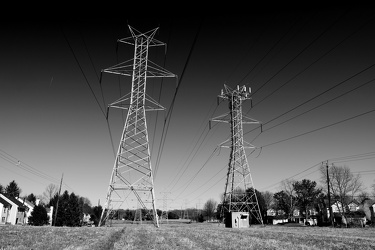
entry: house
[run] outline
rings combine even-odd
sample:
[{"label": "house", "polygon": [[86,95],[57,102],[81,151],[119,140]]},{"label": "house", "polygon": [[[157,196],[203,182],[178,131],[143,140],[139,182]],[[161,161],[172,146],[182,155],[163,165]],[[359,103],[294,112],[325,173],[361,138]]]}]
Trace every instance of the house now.
[{"label": "house", "polygon": [[287,216],[286,216],[284,211],[282,210],[276,210],[271,208],[266,211],[267,214],[266,219],[266,223],[269,224],[276,224],[288,222]]},{"label": "house", "polygon": [[359,209],[359,205],[360,203],[355,200],[352,200],[348,205],[348,207],[349,211],[354,212],[358,210]]},{"label": "house", "polygon": [[336,201],[331,205],[332,211],[332,213],[339,213],[343,212],[343,207],[340,201]]},{"label": "house", "polygon": [[8,220],[9,215],[11,207],[12,207],[11,203],[8,202],[1,197],[0,198],[0,224],[6,224],[6,223]]},{"label": "house", "polygon": [[48,209],[48,207],[46,208],[47,212],[47,214],[49,217],[49,225],[53,226],[52,225],[53,211],[54,207],[52,206],[51,205]]},{"label": "house", "polygon": [[82,225],[87,226],[85,225],[90,226],[93,224],[93,221],[91,221],[91,215],[88,213],[83,213]]},{"label": "house", "polygon": [[267,216],[276,216],[276,210],[275,210],[271,208],[272,209],[268,209],[267,212]]},{"label": "house", "polygon": [[[24,206],[27,206],[28,208],[27,212],[26,212],[24,220],[24,224],[28,224],[28,219],[31,215],[31,214],[34,209],[34,207],[39,205],[40,199],[36,199],[36,203],[35,205],[31,202],[25,199],[24,197],[24,199],[17,197],[18,201],[22,202]],[[46,208],[47,214],[49,217],[49,225],[53,225],[52,224],[53,206]]]},{"label": "house", "polygon": [[[28,211],[28,207],[26,206],[16,198],[7,196],[3,194],[0,194],[0,198],[6,202],[7,204],[8,205],[3,204],[3,208],[0,212],[1,212],[0,217],[5,217],[5,223],[3,224],[10,224],[15,225],[20,224],[24,224],[24,219],[26,216],[26,212]],[[6,212],[5,213],[4,205],[8,208]],[[3,216],[3,213],[6,214],[6,216]]]},{"label": "house", "polygon": [[29,201],[24,198],[23,199],[19,197],[16,199],[21,202],[24,206],[28,207],[28,211],[27,209],[24,219],[24,224],[28,224],[28,219],[31,215],[31,213],[33,210],[35,205]]},{"label": "house", "polygon": [[340,201],[334,201],[332,205],[331,204],[332,210],[332,212],[335,213],[352,212],[354,212],[358,210],[360,206],[359,207],[360,203],[355,200],[352,200],[352,201],[347,204],[349,205],[343,207],[343,206]]}]

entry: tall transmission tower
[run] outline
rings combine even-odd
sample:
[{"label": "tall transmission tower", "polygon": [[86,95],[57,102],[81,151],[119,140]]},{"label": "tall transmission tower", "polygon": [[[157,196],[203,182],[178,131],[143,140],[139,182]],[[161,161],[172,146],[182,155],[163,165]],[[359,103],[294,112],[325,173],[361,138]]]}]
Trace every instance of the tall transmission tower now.
[{"label": "tall transmission tower", "polygon": [[226,85],[224,85],[224,89],[221,90],[221,93],[218,97],[228,101],[229,103],[229,112],[223,115],[213,118],[212,121],[230,123],[231,131],[231,138],[219,145],[222,147],[231,148],[230,158],[228,168],[227,176],[221,210],[221,215],[224,219],[224,215],[229,212],[249,212],[251,216],[255,217],[260,224],[264,224],[262,218],[257,197],[253,183],[247,158],[245,148],[256,148],[249,143],[244,141],[243,136],[243,124],[256,124],[260,122],[242,115],[242,102],[250,98],[250,88],[247,92],[246,86],[239,87],[238,84],[236,89],[232,89]]},{"label": "tall transmission tower", "polygon": [[158,29],[158,27],[143,34],[130,26],[129,27],[131,37],[121,39],[117,42],[134,45],[134,58],[118,64],[103,70],[103,72],[127,76],[132,76],[132,81],[131,92],[107,106],[122,109],[127,109],[128,111],[110,180],[107,193],[105,205],[100,220],[100,225],[103,225],[108,218],[112,210],[118,208],[125,203],[129,207],[136,202],[140,204],[142,208],[147,210],[152,218],[156,227],[159,227],[158,217],[156,211],[155,196],[153,176],[145,111],[165,110],[164,108],[153,99],[146,94],[146,79],[150,77],[175,77],[175,75],[152,62],[148,58],[149,47],[166,45],[153,37]]}]

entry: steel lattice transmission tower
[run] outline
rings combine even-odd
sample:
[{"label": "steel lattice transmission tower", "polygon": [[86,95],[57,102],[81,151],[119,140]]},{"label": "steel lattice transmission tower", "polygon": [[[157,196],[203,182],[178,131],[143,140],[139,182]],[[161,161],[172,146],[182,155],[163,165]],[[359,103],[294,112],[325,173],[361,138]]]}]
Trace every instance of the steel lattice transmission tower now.
[{"label": "steel lattice transmission tower", "polygon": [[226,85],[224,85],[224,89],[221,90],[221,93],[218,97],[228,101],[230,111],[223,115],[213,118],[212,121],[231,123],[231,138],[219,145],[222,147],[226,147],[231,149],[230,157],[224,194],[222,204],[221,215],[223,219],[224,213],[233,212],[248,212],[259,221],[260,224],[263,224],[262,218],[257,197],[253,183],[247,158],[245,148],[256,148],[252,145],[244,141],[243,136],[243,124],[256,124],[260,122],[242,115],[242,102],[250,98],[250,88],[248,92],[245,86],[239,87],[238,84],[236,89],[232,89]]},{"label": "steel lattice transmission tower", "polygon": [[132,81],[131,92],[108,106],[128,110],[126,119],[109,184],[106,198],[106,202],[100,220],[100,226],[105,222],[113,209],[119,208],[124,203],[129,206],[135,202],[139,203],[143,209],[150,211],[149,216],[152,216],[155,226],[159,226],[156,210],[154,184],[151,163],[149,143],[145,111],[165,110],[162,106],[146,94],[146,79],[150,77],[175,77],[175,75],[152,62],[148,58],[148,52],[150,47],[166,45],[155,39],[154,36],[158,28],[142,33],[129,26],[131,37],[118,40],[118,42],[129,44],[134,46],[134,58],[103,70],[104,72],[132,77]]}]

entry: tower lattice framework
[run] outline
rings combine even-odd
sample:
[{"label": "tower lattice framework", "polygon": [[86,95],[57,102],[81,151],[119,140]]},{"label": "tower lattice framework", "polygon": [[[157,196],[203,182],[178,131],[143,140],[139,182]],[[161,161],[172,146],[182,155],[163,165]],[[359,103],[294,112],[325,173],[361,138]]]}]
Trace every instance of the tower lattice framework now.
[{"label": "tower lattice framework", "polygon": [[229,112],[223,115],[213,118],[212,121],[230,123],[231,131],[231,138],[219,145],[222,147],[226,147],[231,149],[224,194],[221,206],[221,217],[224,218],[224,214],[230,212],[249,212],[251,216],[256,218],[261,225],[263,222],[257,197],[254,186],[245,150],[245,148],[255,148],[254,146],[243,139],[243,124],[256,124],[260,122],[242,115],[242,102],[250,98],[250,88],[247,92],[246,86],[239,87],[238,84],[236,89],[232,89],[226,85],[224,85],[224,89],[221,90],[221,94],[217,97],[229,101]]},{"label": "tower lattice framework", "polygon": [[150,151],[145,111],[163,110],[164,108],[154,100],[146,94],[146,79],[150,77],[175,77],[175,75],[152,62],[148,58],[148,51],[150,47],[157,46],[161,46],[165,44],[153,38],[158,28],[142,33],[129,26],[131,37],[121,39],[117,42],[134,45],[134,58],[118,64],[103,70],[103,72],[127,76],[132,76],[132,81],[131,92],[107,106],[128,110],[121,138],[118,149],[107,192],[106,201],[100,220],[100,225],[103,225],[113,211],[120,208],[136,206],[140,203],[141,208],[148,211],[148,216],[152,217],[155,226],[159,227],[158,217],[156,211],[155,194],[152,168],[151,164]]}]

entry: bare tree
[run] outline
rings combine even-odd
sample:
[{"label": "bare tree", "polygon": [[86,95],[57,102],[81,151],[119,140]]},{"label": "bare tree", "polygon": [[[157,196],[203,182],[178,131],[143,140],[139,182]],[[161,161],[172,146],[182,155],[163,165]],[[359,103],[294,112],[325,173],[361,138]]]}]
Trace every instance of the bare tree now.
[{"label": "bare tree", "polygon": [[203,208],[203,212],[205,216],[206,216],[208,220],[210,220],[215,217],[215,211],[217,207],[217,202],[215,200],[211,199],[210,199],[204,204]]},{"label": "bare tree", "polygon": [[50,200],[54,197],[54,195],[58,192],[59,188],[58,186],[52,183],[48,185],[43,193],[43,202],[46,204],[48,204]]},{"label": "bare tree", "polygon": [[287,203],[290,213],[289,212],[289,217],[291,217],[293,216],[293,212],[296,206],[296,200],[295,196],[296,196],[295,190],[293,185],[297,182],[296,181],[292,179],[286,179],[282,181],[280,185],[281,190],[285,192],[284,193],[288,195],[289,199],[289,200]]},{"label": "bare tree", "polygon": [[[363,185],[359,174],[355,175],[351,172],[350,168],[346,166],[336,166],[332,165],[329,169],[329,173],[330,187],[331,197],[334,199],[333,203],[337,205],[338,208],[341,215],[344,215],[345,209],[348,205],[354,198],[355,195],[362,191],[362,187]],[[321,182],[327,184],[327,174],[326,167],[322,166],[320,170],[321,174]],[[323,186],[327,192],[327,185],[323,185]]]},{"label": "bare tree", "polygon": [[262,194],[262,195],[265,202],[266,208],[267,210],[272,207],[274,201],[273,197],[273,193],[269,191],[265,191],[260,193]]}]

